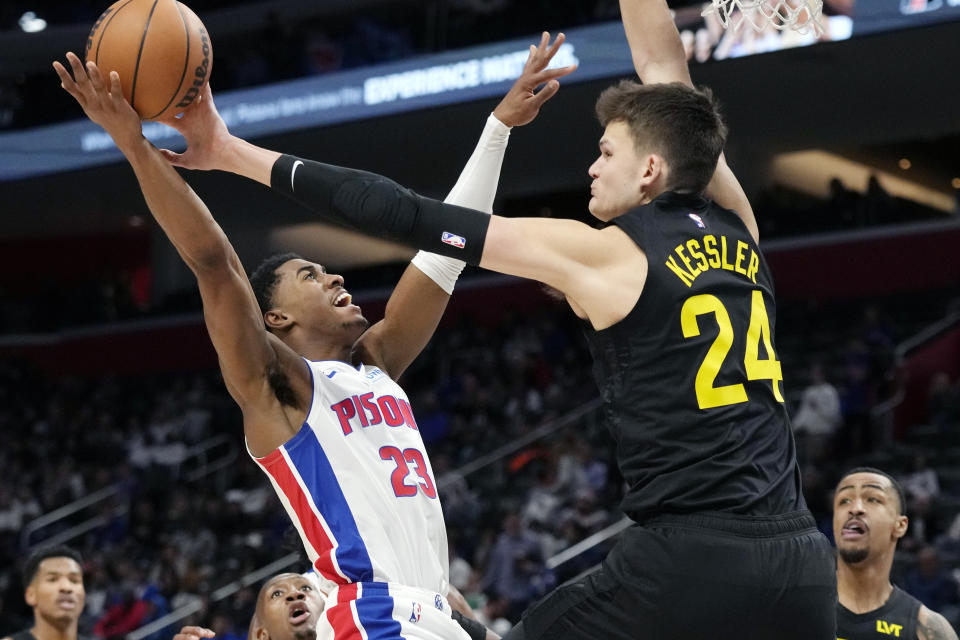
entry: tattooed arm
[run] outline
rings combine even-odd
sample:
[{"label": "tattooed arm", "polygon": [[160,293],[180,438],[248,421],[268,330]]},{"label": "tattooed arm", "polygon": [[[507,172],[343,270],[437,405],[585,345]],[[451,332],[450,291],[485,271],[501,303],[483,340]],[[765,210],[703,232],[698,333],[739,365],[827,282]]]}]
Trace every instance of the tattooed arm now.
[{"label": "tattooed arm", "polygon": [[917,632],[919,640],[958,640],[958,636],[946,619],[942,615],[931,610],[925,606],[920,608],[918,615],[918,628]]}]

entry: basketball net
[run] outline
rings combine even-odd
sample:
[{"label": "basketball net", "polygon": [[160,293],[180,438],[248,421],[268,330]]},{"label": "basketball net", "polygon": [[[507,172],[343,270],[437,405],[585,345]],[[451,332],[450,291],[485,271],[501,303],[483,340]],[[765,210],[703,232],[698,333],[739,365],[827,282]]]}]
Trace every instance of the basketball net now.
[{"label": "basketball net", "polygon": [[738,30],[745,23],[758,32],[766,31],[771,27],[781,31],[788,29],[804,34],[811,33],[819,37],[824,31],[821,23],[822,7],[822,0],[710,0],[710,5],[705,8],[701,15],[716,14],[724,28],[732,27]]}]

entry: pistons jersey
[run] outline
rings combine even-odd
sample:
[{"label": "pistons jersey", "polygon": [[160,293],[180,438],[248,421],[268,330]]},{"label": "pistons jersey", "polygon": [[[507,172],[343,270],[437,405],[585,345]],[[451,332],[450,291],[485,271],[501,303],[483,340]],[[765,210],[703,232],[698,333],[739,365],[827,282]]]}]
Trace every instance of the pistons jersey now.
[{"label": "pistons jersey", "polygon": [[448,556],[445,526],[432,470],[408,399],[402,388],[378,367],[334,361],[308,362],[312,377],[313,396],[307,417],[298,434],[266,456],[254,459],[267,475],[298,532],[314,569],[331,587],[365,583],[395,583],[446,596],[447,590]]}]

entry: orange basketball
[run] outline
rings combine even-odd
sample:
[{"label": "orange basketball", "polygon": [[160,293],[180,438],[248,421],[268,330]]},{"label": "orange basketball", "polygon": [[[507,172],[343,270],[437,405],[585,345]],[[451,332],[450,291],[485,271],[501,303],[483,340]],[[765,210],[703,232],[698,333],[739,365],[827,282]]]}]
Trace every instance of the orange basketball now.
[{"label": "orange basketball", "polygon": [[212,46],[208,35],[201,21],[187,6],[175,0],[120,0],[109,7],[97,20],[89,34],[85,51],[86,60],[95,62],[106,80],[110,71],[118,72],[124,96],[144,120],[160,120],[180,113],[192,103],[208,80],[212,64]]}]

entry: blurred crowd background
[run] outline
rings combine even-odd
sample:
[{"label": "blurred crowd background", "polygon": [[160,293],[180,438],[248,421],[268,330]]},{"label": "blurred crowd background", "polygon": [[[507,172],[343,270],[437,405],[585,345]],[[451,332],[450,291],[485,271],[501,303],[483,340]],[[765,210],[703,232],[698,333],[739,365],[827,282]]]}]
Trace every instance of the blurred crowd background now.
[{"label": "blurred crowd background", "polygon": [[[0,470],[0,635],[29,626],[18,565],[32,546],[64,539],[84,553],[87,599],[80,634],[105,640],[119,639],[172,611],[194,606],[189,618],[211,628],[224,640],[244,638],[258,586],[242,579],[263,566],[299,551],[301,546],[268,483],[243,449],[239,413],[224,388],[202,330],[196,291],[151,292],[151,266],[135,260],[96,266],[78,264],[73,239],[32,243],[3,237],[6,256],[16,265],[0,281]],[[956,624],[960,618],[960,294],[950,247],[957,233],[955,214],[890,192],[875,174],[863,187],[838,174],[823,197],[777,182],[751,192],[764,240],[789,256],[771,260],[775,277],[786,283],[779,300],[777,338],[809,507],[830,538],[833,483],[845,469],[864,463],[898,476],[907,491],[910,528],[897,553],[893,581]],[[617,506],[623,489],[609,435],[598,413],[589,359],[577,319],[538,287],[483,277],[469,269],[454,306],[432,343],[401,380],[411,399],[442,497],[451,549],[451,579],[488,623],[506,629],[534,599],[599,562],[615,536],[569,557],[564,551],[592,534],[615,531],[623,517]],[[268,10],[257,30],[215,40],[214,91],[251,86],[555,29],[618,19],[618,2],[439,0],[375,3],[314,19],[290,20]],[[0,69],[0,129],[12,130],[79,116],[48,73]],[[17,29],[30,10],[54,28],[92,23],[104,7],[99,3],[13,0],[0,5],[0,31]],[[348,270],[346,282],[373,320],[404,265],[390,264]],[[535,193],[501,198],[498,212],[582,217],[583,192]],[[904,225],[943,224],[926,240],[943,265],[937,277],[927,277],[903,248],[912,241]],[[157,241],[134,216],[122,249],[90,241],[89,253],[152,252]],[[122,353],[132,342],[156,348],[185,366],[130,365]],[[685,39],[691,59],[721,45],[708,24],[693,22]],[[827,277],[811,276],[826,249],[839,243],[851,257]],[[244,4],[226,0],[195,0],[189,4],[201,15]],[[889,243],[856,254],[860,237],[888,237]],[[889,284],[891,272],[917,279],[914,287]],[[854,3],[830,2],[828,14],[844,15]],[[871,279],[870,287],[844,275],[846,267]],[[124,361],[123,369],[105,374],[100,362]],[[88,340],[83,357],[61,346]],[[164,626],[147,637],[168,640],[174,631]],[[670,2],[679,11],[698,10],[693,2]],[[306,561],[295,557],[289,567],[305,570]]]}]

